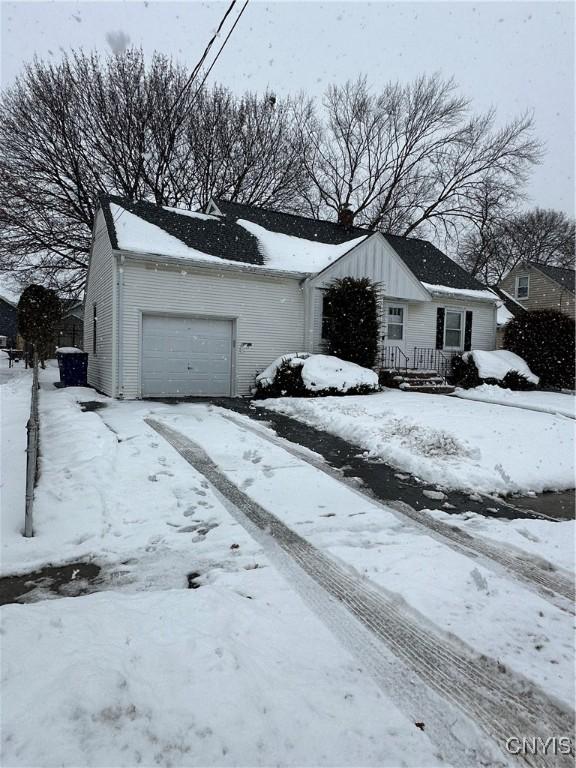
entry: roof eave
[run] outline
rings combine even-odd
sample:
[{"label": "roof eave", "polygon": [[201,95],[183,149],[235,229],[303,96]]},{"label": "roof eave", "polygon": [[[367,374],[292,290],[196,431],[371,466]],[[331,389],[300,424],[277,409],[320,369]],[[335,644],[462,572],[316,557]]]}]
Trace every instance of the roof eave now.
[{"label": "roof eave", "polygon": [[[495,293],[492,298],[487,296],[472,296],[467,293],[463,294],[458,291],[470,291],[476,289],[460,289],[454,288],[452,293],[450,290],[436,291],[428,287],[427,290],[433,298],[442,298],[446,297],[450,299],[456,299],[477,302],[484,302],[497,303],[500,299]],[[447,290],[450,287],[446,286]]]},{"label": "roof eave", "polygon": [[285,270],[276,270],[257,265],[240,262],[234,263],[227,261],[211,261],[186,257],[176,257],[148,252],[140,252],[117,248],[112,248],[113,253],[116,257],[120,256],[132,261],[144,261],[150,263],[159,263],[166,262],[174,266],[200,268],[218,272],[225,271],[271,277],[286,278],[297,280],[305,280],[311,273],[294,272]]}]

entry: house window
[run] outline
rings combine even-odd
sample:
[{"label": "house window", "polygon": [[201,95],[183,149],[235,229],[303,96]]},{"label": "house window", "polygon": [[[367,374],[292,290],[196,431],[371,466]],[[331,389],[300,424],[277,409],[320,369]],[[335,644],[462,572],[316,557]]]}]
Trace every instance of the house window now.
[{"label": "house window", "polygon": [[444,344],[444,349],[462,349],[463,324],[463,313],[459,311],[446,310],[445,317]]},{"label": "house window", "polygon": [[404,309],[401,307],[388,307],[387,322],[387,339],[400,341],[403,340],[404,318]]},{"label": "house window", "polygon": [[7,346],[7,336],[1,335],[0,338],[0,348],[6,348]]},{"label": "house window", "polygon": [[333,309],[329,301],[323,295],[322,302],[322,325],[321,336],[322,340],[327,340],[330,330],[334,323],[334,318]]},{"label": "house window", "polygon": [[93,305],[93,325],[92,332],[93,336],[92,341],[92,350],[94,355],[98,354],[97,353],[97,306],[95,302]]},{"label": "house window", "polygon": [[520,299],[527,298],[529,294],[529,275],[521,275],[516,278],[516,297]]}]

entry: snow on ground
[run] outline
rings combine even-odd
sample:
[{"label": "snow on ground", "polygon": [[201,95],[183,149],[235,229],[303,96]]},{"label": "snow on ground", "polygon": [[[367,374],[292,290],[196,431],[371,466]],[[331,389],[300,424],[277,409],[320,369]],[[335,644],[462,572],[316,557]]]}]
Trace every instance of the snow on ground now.
[{"label": "snow on ground", "polygon": [[388,390],[374,395],[310,399],[304,398],[282,398],[259,401],[259,406],[280,412],[343,438],[363,449],[370,458],[382,460],[400,469],[443,487],[502,494],[574,488],[574,426],[571,420],[547,414],[437,395]]},{"label": "snow on ground", "polygon": [[[208,405],[112,401],[85,388],[53,389],[54,366],[41,374],[42,461],[35,506],[36,537],[25,541],[14,527],[3,540],[2,566],[5,574],[46,564],[85,558],[104,566],[102,593],[3,607],[3,766],[261,765],[435,765],[441,762],[429,740],[374,683],[361,662],[341,646],[275,567],[268,554],[230,514],[205,480],[142,420],[150,414],[199,442],[233,482],[305,538],[383,589],[397,594],[428,620],[527,677],[563,701],[572,702],[572,628],[568,615],[511,579],[449,549],[408,522],[221,415],[221,410]],[[514,522],[451,518],[471,532],[572,568],[574,523]],[[315,404],[336,401],[358,420],[359,403],[386,403],[393,394],[414,414],[419,401],[445,401],[453,407],[490,409],[494,407],[433,396],[386,393],[374,396],[306,401]],[[11,409],[25,415],[27,380],[5,384]],[[21,474],[22,450],[5,450],[10,477]],[[7,422],[10,438],[22,441],[22,418]],[[96,412],[82,412],[79,402],[99,401],[104,407]],[[187,573],[198,573],[199,589],[186,590]],[[518,413],[555,422],[553,416]]]},{"label": "snow on ground", "polygon": [[[520,585],[440,543],[394,513],[372,503],[369,499],[250,432],[217,416],[217,410],[193,405],[194,411],[166,412],[161,419],[198,442],[236,485],[305,538],[378,585],[398,595],[439,627],[458,636],[479,652],[496,658],[566,701],[571,703],[574,693],[572,676],[573,645],[571,617]],[[520,529],[534,530],[534,537],[540,540],[538,555],[558,562],[557,548],[562,540],[562,562],[572,571],[574,567],[574,523],[523,522]],[[513,533],[501,539],[506,542],[513,538],[517,549],[533,554],[533,540]],[[296,487],[298,491],[298,503],[286,489]],[[546,531],[553,532],[549,544]]]},{"label": "snow on ground", "polygon": [[576,418],[576,399],[575,395],[541,391],[514,391],[494,385],[485,384],[472,389],[456,389],[456,395],[463,399],[505,405],[552,414],[562,415],[573,419]]},{"label": "snow on ground", "polygon": [[0,531],[3,544],[21,539],[21,531],[24,525],[24,505],[27,436],[26,424],[30,414],[31,380],[31,369],[25,369],[23,361],[8,369],[8,357],[0,351]]},{"label": "snow on ground", "polygon": [[[231,516],[203,478],[141,420],[144,415],[171,415],[174,406],[113,402],[85,388],[54,389],[47,378],[56,378],[54,367],[44,373],[40,395],[42,463],[35,504],[36,537],[23,540],[16,528],[3,538],[3,573],[26,571],[44,564],[90,558],[102,566],[105,582],[99,594],[2,607],[3,766],[260,765],[437,765],[436,749],[378,688],[359,662],[337,642],[273,566],[261,548]],[[192,424],[205,419],[205,409],[182,405]],[[105,403],[100,412],[82,412],[77,400]],[[188,573],[199,573],[198,589],[186,590]],[[9,470],[15,471],[23,456],[9,451]]]},{"label": "snow on ground", "polygon": [[534,384],[539,384],[539,377],[532,372],[523,358],[508,350],[501,349],[492,351],[474,350],[466,352],[462,355],[463,360],[468,360],[471,356],[478,370],[478,374],[481,379],[486,379],[490,378],[501,380],[510,372],[517,372],[521,374]]}]

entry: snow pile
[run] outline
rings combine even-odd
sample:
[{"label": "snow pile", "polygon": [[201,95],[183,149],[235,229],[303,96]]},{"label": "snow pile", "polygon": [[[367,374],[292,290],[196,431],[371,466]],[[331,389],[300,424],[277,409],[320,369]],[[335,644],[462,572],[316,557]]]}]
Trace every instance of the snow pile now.
[{"label": "snow pile", "polygon": [[532,373],[525,361],[519,356],[512,352],[507,350],[499,350],[489,351],[473,350],[462,355],[463,360],[467,361],[472,358],[478,370],[478,374],[481,379],[495,379],[500,381],[510,372],[517,372],[524,376],[531,382],[535,384],[539,384],[539,377]]},{"label": "snow pile", "polygon": [[302,378],[307,389],[311,391],[319,391],[327,389],[336,389],[342,392],[361,386],[367,386],[374,389],[378,389],[378,376],[374,371],[350,362],[341,360],[337,357],[324,355],[312,355],[304,361],[302,368]]},{"label": "snow pile", "polygon": [[297,237],[270,231],[263,227],[245,220],[238,220],[237,224],[241,226],[256,237],[259,243],[260,250],[266,261],[266,266],[276,269],[289,270],[305,273],[314,273],[322,270],[365,240],[370,235],[365,235],[355,239],[336,245],[312,241]]},{"label": "snow pile", "polygon": [[278,358],[260,374],[256,378],[257,390],[273,386],[280,366],[284,363],[288,363],[291,368],[299,368],[301,372],[301,378],[303,386],[307,391],[319,393],[329,390],[345,393],[360,387],[375,390],[379,388],[378,377],[375,372],[351,362],[332,356],[298,352],[300,353],[288,353]]},{"label": "snow pile", "polygon": [[370,458],[383,460],[426,481],[450,488],[504,494],[574,488],[574,429],[572,420],[548,414],[436,395],[389,390],[369,396],[267,399],[261,403],[263,407],[280,412],[338,436],[362,448]]}]

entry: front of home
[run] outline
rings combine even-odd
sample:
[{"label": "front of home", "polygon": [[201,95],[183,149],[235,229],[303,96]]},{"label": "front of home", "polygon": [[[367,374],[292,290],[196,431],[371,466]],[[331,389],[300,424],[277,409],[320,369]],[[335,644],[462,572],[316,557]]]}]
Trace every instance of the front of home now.
[{"label": "front of home", "polygon": [[89,354],[88,383],[106,394],[122,398],[186,396],[249,396],[256,375],[278,356],[295,351],[323,351],[323,290],[335,277],[367,277],[380,284],[382,325],[379,367],[443,368],[454,353],[468,349],[494,349],[496,332],[496,297],[427,241],[385,235],[342,224],[325,222],[222,201],[212,201],[204,214],[109,198],[103,198],[96,218],[85,301],[84,348]]}]

